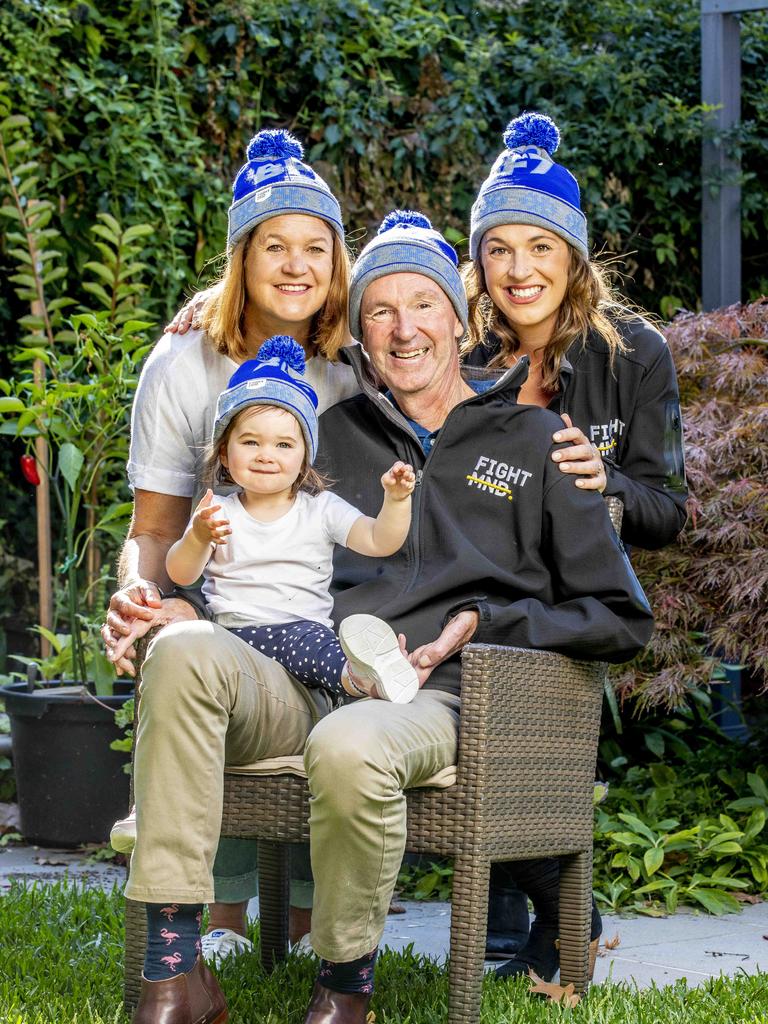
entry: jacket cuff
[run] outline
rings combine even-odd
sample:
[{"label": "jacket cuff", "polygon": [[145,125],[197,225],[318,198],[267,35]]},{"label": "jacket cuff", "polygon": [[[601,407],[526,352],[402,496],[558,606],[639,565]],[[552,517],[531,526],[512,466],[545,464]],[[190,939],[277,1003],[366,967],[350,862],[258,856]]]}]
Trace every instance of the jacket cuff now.
[{"label": "jacket cuff", "polygon": [[604,467],[606,475],[606,486],[602,494],[609,496],[621,496],[623,492],[621,482],[623,475],[618,468],[612,461],[604,459]]},{"label": "jacket cuff", "polygon": [[470,598],[451,607],[444,616],[441,627],[444,629],[448,622],[462,611],[471,610],[478,612],[479,616],[479,621],[474,636],[467,642],[471,643],[479,641],[484,627],[488,627],[491,622],[491,610],[486,598],[483,595],[478,597]]}]

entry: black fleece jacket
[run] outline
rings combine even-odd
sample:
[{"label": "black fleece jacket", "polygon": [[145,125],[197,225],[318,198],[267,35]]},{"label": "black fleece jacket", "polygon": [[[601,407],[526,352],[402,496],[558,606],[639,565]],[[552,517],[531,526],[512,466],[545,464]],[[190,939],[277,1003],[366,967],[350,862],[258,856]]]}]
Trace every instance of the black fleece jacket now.
[{"label": "black fleece jacket", "polygon": [[[653,551],[673,541],[685,524],[687,491],[685,478],[682,424],[676,375],[672,358],[663,336],[640,317],[613,320],[628,349],[617,355],[611,368],[607,343],[593,331],[584,345],[578,341],[568,349],[561,368],[560,390],[548,407],[553,411],[566,413],[603,452],[608,482],[605,493],[621,498],[624,504],[622,538],[626,543]],[[498,341],[493,337],[469,353],[468,364],[484,368],[498,351]]]},{"label": "black fleece jacket", "polygon": [[[334,565],[335,622],[354,612],[375,613],[406,634],[410,650],[437,638],[448,618],[467,607],[479,610],[480,620],[475,641],[558,651],[583,659],[627,660],[646,644],[654,627],[651,612],[598,493],[578,490],[551,460],[552,434],[562,422],[551,411],[517,404],[517,394],[527,372],[525,364],[506,372],[493,387],[451,410],[427,458],[409,423],[372,382],[359,346],[341,357],[354,366],[363,393],[331,408],[321,416],[318,468],[330,476],[335,491],[368,515],[376,515],[382,502],[381,475],[398,459],[412,463],[417,471],[411,530],[401,551],[377,562],[337,546]],[[459,691],[459,656],[437,668],[426,685]]]}]

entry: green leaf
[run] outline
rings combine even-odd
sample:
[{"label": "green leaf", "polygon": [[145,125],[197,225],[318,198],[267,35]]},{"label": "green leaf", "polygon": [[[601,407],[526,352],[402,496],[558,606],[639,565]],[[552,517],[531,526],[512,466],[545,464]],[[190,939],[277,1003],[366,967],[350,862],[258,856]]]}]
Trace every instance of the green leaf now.
[{"label": "green leaf", "polygon": [[84,264],[85,268],[93,272],[105,282],[110,288],[114,283],[115,279],[114,272],[96,261],[89,261]]},{"label": "green leaf", "polygon": [[32,628],[50,643],[52,649],[59,655],[64,648],[65,642],[65,637],[59,634],[55,634],[42,625],[38,625]]},{"label": "green leaf", "polygon": [[139,238],[150,236],[156,232],[156,228],[148,224],[138,224],[130,227],[125,231],[122,237],[123,244],[127,244]]},{"label": "green leaf", "polygon": [[80,473],[82,469],[84,461],[84,455],[77,446],[69,442],[67,442],[60,447],[58,464],[61,472],[72,491],[76,490],[78,486]]},{"label": "green leaf", "polygon": [[656,843],[657,837],[646,824],[637,817],[627,812],[622,812],[617,816],[623,821],[628,824],[637,832],[643,835],[652,843]]},{"label": "green leaf", "polygon": [[742,847],[738,842],[724,842],[716,845],[710,844],[705,848],[708,852],[715,854],[722,855],[733,853],[738,853],[742,852]]},{"label": "green leaf", "polygon": [[718,915],[729,913],[736,913],[740,911],[741,907],[737,900],[729,894],[713,889],[708,889],[696,888],[689,890],[689,895],[700,903],[711,913]]},{"label": "green leaf", "polygon": [[660,758],[664,755],[665,745],[664,737],[658,732],[650,732],[645,734],[644,741],[646,746],[656,757]]},{"label": "green leaf", "polygon": [[25,405],[20,399],[12,397],[2,397],[0,400],[0,413],[23,412],[25,408]]},{"label": "green leaf", "polygon": [[762,778],[757,773],[749,773],[747,776],[747,781],[750,788],[757,797],[768,804],[768,787]]},{"label": "green leaf", "polygon": [[654,874],[661,866],[664,860],[664,850],[658,847],[646,850],[643,859],[646,870],[649,876]]},{"label": "green leaf", "polygon": [[26,115],[20,114],[16,114],[5,117],[0,123],[0,132],[5,132],[13,129],[27,127],[29,126],[29,119]]},{"label": "green leaf", "polygon": [[757,808],[751,814],[744,828],[744,840],[748,841],[756,837],[764,829],[766,822],[766,812],[761,808]]},{"label": "green leaf", "polygon": [[130,334],[144,331],[156,326],[155,322],[139,320],[128,320],[122,324],[122,329],[125,334]]}]

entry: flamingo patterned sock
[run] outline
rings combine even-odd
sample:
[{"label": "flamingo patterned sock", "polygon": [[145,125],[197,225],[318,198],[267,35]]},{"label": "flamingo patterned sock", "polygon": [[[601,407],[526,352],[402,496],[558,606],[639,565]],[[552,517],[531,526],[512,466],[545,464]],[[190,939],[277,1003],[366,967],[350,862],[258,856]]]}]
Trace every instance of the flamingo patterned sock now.
[{"label": "flamingo patterned sock", "polygon": [[378,952],[378,946],[371,952],[350,962],[337,963],[321,959],[318,980],[321,985],[334,991],[345,993],[372,993],[374,986],[374,970]]},{"label": "flamingo patterned sock", "polygon": [[192,970],[201,949],[200,936],[203,904],[180,904],[171,902],[167,904],[146,904],[147,924],[147,942],[143,974],[148,981],[161,981]]}]

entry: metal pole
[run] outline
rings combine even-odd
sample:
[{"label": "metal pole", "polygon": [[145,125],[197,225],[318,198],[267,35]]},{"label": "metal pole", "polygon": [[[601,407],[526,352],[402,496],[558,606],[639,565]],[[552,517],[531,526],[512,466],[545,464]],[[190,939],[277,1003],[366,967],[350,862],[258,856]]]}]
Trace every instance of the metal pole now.
[{"label": "metal pole", "polygon": [[704,3],[701,19],[701,59],[702,103],[718,107],[706,118],[702,154],[702,303],[704,310],[710,310],[741,301],[741,213],[740,162],[732,142],[723,138],[739,122],[741,81],[740,66],[740,27],[737,15],[730,13],[704,13]]}]

